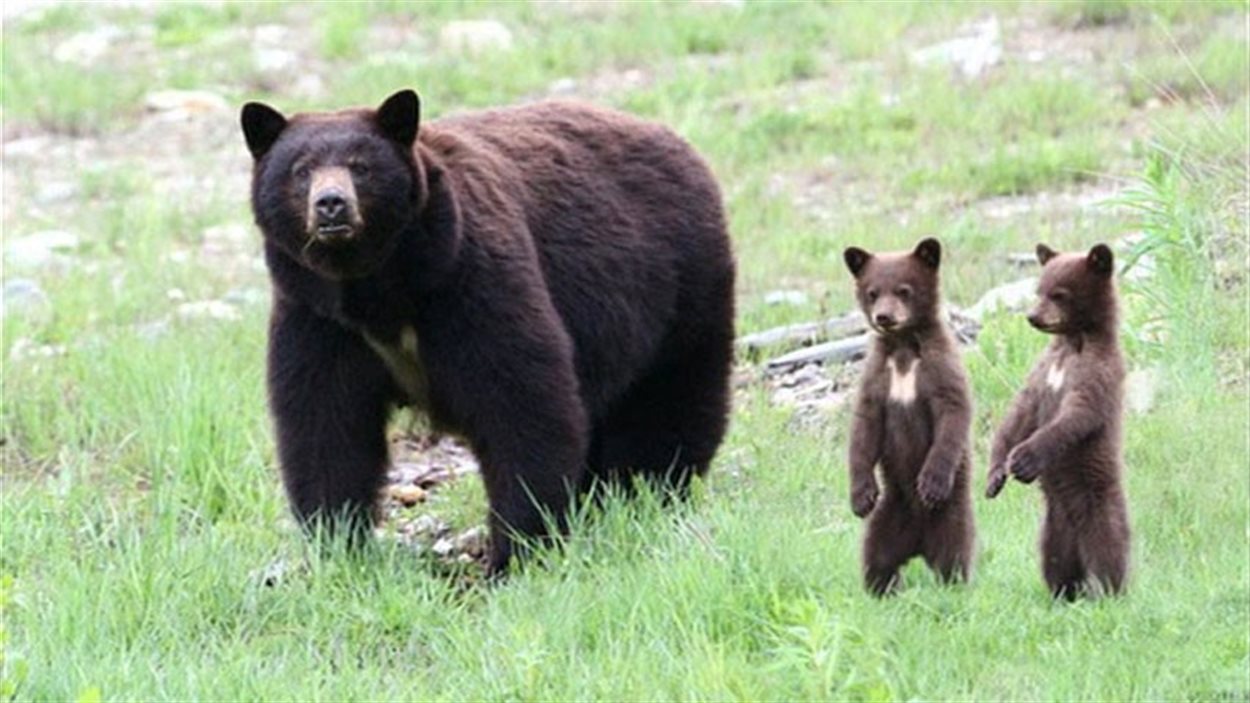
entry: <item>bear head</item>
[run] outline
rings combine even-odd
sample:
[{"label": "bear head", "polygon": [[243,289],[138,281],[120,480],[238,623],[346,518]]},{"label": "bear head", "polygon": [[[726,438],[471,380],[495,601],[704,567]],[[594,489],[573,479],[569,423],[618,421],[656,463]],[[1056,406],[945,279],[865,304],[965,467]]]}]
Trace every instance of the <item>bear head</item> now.
[{"label": "bear head", "polygon": [[419,97],[410,89],[389,96],[377,109],[356,109],[337,112],[298,114],[288,118],[268,105],[252,102],[242,106],[241,121],[246,143],[254,159],[252,201],[255,219],[268,241],[292,258],[327,279],[344,280],[365,276],[378,268],[394,250],[401,233],[417,219],[425,200],[423,170],[413,151],[419,124]]},{"label": "bear head", "polygon": [[1115,323],[1116,304],[1113,275],[1114,263],[1112,250],[1104,244],[1097,244],[1086,253],[1059,253],[1040,243],[1035,251],[1043,269],[1038,288],[1038,301],[1028,316],[1029,323],[1038,330],[1052,334],[1080,334],[1102,330]]},{"label": "bear head", "polygon": [[913,251],[874,254],[857,247],[848,247],[844,253],[844,259],[856,282],[856,297],[869,325],[880,334],[890,336],[917,332],[928,328],[939,321],[939,268],[941,256],[941,245],[937,240],[929,238],[920,242]]}]

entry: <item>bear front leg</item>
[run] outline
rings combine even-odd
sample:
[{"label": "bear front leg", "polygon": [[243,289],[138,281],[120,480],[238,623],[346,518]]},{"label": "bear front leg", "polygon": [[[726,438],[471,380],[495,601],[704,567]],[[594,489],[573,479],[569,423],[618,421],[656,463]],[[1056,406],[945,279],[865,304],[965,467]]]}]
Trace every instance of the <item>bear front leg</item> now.
[{"label": "bear front leg", "polygon": [[270,409],[275,429],[278,457],[292,512],[307,531],[346,535],[355,542],[367,537],[373,521],[373,511],[388,460],[385,432],[391,381],[385,367],[358,334],[299,305],[276,298],[270,325],[268,357],[268,382]]},{"label": "bear front leg", "polygon": [[881,457],[884,438],[884,404],[864,387],[857,400],[852,425],[849,449],[849,465],[852,511],[857,517],[864,518],[871,513],[878,499],[879,490],[874,471]]},{"label": "bear front leg", "polygon": [[1021,392],[1013,402],[1007,416],[995,434],[992,444],[986,494],[987,498],[995,498],[1004,486],[1009,475],[1007,469],[1007,457],[1011,450],[1035,430],[1035,399],[1027,392]]},{"label": "bear front leg", "polygon": [[945,503],[950,497],[955,481],[955,474],[965,459],[971,422],[971,409],[963,393],[952,389],[943,389],[932,398],[931,407],[935,420],[934,438],[923,464],[917,476],[917,494],[926,508],[933,509]]},{"label": "bear front leg", "polygon": [[1101,404],[1078,391],[1065,396],[1055,417],[1010,451],[1006,461],[1008,471],[1022,482],[1029,483],[1036,479],[1044,469],[1072,448],[1101,429],[1105,425],[1103,416],[1096,409]]}]

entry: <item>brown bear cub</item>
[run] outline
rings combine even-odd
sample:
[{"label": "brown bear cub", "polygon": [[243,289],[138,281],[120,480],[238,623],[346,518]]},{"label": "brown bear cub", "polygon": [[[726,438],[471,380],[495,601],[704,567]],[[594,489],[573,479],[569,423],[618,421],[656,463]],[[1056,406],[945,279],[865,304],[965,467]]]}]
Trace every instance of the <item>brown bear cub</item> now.
[{"label": "brown bear cub", "polygon": [[490,573],[503,572],[518,549],[564,523],[571,497],[597,483],[643,478],[682,495],[692,476],[705,472],[726,430],[733,349],[734,265],[717,183],[701,157],[671,130],[618,112],[570,103],[542,103],[421,122],[418,95],[406,89],[376,108],[287,116],[256,102],[243,106],[242,129],[253,158],[252,203],[274,289],[268,353],[268,387],[279,461],[293,512],[304,526],[366,537],[388,463],[386,423],[395,405],[412,406],[428,417],[435,428],[465,437],[477,456],[490,506]]},{"label": "brown bear cub", "polygon": [[1010,474],[1026,484],[1039,478],[1047,506],[1040,544],[1043,574],[1053,596],[1073,600],[1091,576],[1096,589],[1116,594],[1124,588],[1128,564],[1130,538],[1125,497],[1121,484],[1121,405],[1125,370],[1117,334],[1117,299],[1113,277],[1113,254],[1107,246],[1099,244],[1086,253],[1058,253],[1040,244],[1036,253],[1044,268],[1038,288],[1039,300],[1027,319],[1033,327],[1055,337],[1037,363],[997,433],[992,446],[987,495],[992,498],[1000,492]]},{"label": "brown bear cub", "polygon": [[[876,595],[888,594],[897,585],[899,569],[913,556],[921,555],[943,580],[967,580],[973,559],[975,534],[970,492],[969,434],[972,412],[967,380],[957,347],[939,313],[939,265],[942,251],[938,241],[926,238],[911,252],[873,254],[856,247],[847,248],[843,256],[856,281],[856,297],[875,336],[871,344],[856,402],[849,453],[852,510],[859,517],[869,517],[861,556],[866,587]],[[879,490],[874,467],[880,463],[884,487]]]}]

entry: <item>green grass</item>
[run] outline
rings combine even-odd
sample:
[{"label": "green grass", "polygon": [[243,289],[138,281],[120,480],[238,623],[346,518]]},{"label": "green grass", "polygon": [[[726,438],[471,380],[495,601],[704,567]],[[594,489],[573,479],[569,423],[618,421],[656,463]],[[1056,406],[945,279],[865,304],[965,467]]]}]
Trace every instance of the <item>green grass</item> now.
[{"label": "green grass", "polygon": [[[806,3],[561,5],[385,2],[350,6],[279,4],[50,9],[34,20],[5,20],[3,79],[5,137],[48,136],[56,157],[5,157],[4,241],[49,228],[70,229],[83,240],[70,265],[4,273],[36,279],[52,300],[50,316],[4,316],[0,524],[0,700],[353,700],[360,699],[611,700],[1244,699],[1250,691],[1250,501],[1247,349],[1245,8],[1237,3],[887,4]],[[901,249],[930,234],[945,242],[944,284],[947,300],[966,307],[991,287],[1028,274],[1006,260],[1041,240],[1071,250],[1136,231],[1157,272],[1147,283],[1123,282],[1125,348],[1134,368],[1156,368],[1160,386],[1151,412],[1127,417],[1125,458],[1134,536],[1132,584],[1124,599],[1056,605],[1044,593],[1035,546],[1042,504],[1038,490],[1014,484],[995,502],[976,500],[981,556],[971,585],[943,588],[916,562],[899,597],[875,602],[861,591],[857,564],[861,525],[848,510],[845,411],[801,430],[757,383],[739,391],[729,438],[691,506],[671,511],[649,496],[581,515],[569,543],[493,589],[478,586],[385,539],[362,554],[307,548],[290,521],[276,475],[262,382],[267,285],[255,241],[223,255],[204,242],[209,227],[247,225],[247,160],[233,112],[153,126],[141,100],[149,89],[208,87],[230,100],[263,99],[289,110],[372,104],[402,85],[420,89],[425,117],[537,98],[568,77],[592,99],[669,123],[704,153],[721,180],[740,263],[739,328],[743,332],[845,312],[853,304],[842,248]],[[978,405],[974,431],[979,496],[991,432],[1045,340],[1016,315],[997,314],[965,355]],[[945,39],[992,12],[1000,18],[1008,53],[1001,64],[974,81],[908,62],[908,50]],[[515,49],[468,60],[439,51],[438,29],[452,19],[498,19],[513,30]],[[324,81],[319,95],[253,66],[253,28],[287,25],[289,48]],[[1100,53],[1074,68],[1061,56],[1035,64],[1012,49],[1021,28],[1050,32],[1054,47],[1110,34],[1133,54]],[[437,493],[429,508],[460,530],[483,522],[483,489],[465,480]],[[58,44],[105,23],[123,30],[104,60],[84,68],[51,59]],[[234,292],[262,299],[228,321],[170,319],[176,300],[216,300]],[[1061,199],[1124,184],[1116,206],[1062,206]],[[276,559],[308,564],[275,587],[262,587],[258,574]],[[804,305],[767,306],[767,291],[796,288],[809,294]],[[67,347],[62,356],[14,358],[18,343]],[[62,181],[78,189],[69,201],[41,202],[41,188]],[[1036,206],[1005,217],[990,212],[1002,202]]]}]

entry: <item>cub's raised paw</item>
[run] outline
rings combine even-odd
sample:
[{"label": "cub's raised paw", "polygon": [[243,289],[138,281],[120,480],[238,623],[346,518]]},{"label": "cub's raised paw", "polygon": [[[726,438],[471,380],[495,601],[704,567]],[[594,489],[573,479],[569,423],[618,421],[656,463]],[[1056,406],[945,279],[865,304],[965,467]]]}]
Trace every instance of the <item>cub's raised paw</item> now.
[{"label": "cub's raised paw", "polygon": [[917,480],[917,493],[922,503],[929,508],[934,508],[946,502],[950,497],[954,481],[954,473],[950,471],[933,471],[921,471]]},{"label": "cub's raised paw", "polygon": [[1000,493],[1006,482],[1009,475],[1002,463],[990,469],[987,484],[986,497],[991,499],[995,497]]},{"label": "cub's raised paw", "polygon": [[862,518],[866,517],[874,508],[879,495],[878,487],[875,481],[869,481],[853,486],[851,494],[851,503],[853,512],[857,517]]},{"label": "cub's raised paw", "polygon": [[1041,458],[1035,450],[1027,443],[1023,443],[1014,448],[1007,457],[1007,465],[1010,473],[1023,483],[1031,483],[1039,476],[1042,469],[1042,463]]}]

